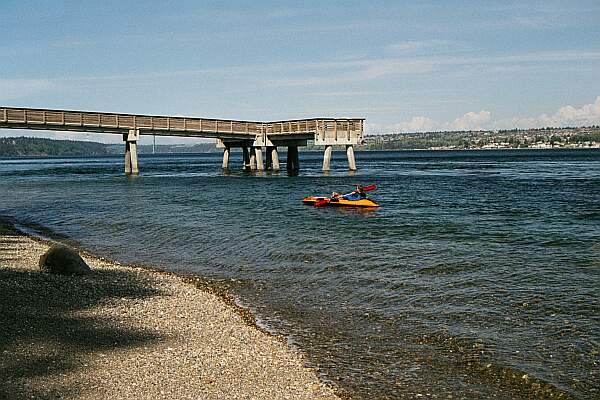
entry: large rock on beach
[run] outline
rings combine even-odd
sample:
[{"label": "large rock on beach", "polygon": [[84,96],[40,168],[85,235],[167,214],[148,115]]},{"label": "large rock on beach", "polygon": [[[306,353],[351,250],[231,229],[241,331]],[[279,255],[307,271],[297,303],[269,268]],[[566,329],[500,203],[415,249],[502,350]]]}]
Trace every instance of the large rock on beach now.
[{"label": "large rock on beach", "polygon": [[40,257],[39,266],[41,271],[57,274],[68,275],[83,275],[91,272],[90,268],[80,256],[77,252],[65,246],[59,245],[54,245],[45,253]]}]

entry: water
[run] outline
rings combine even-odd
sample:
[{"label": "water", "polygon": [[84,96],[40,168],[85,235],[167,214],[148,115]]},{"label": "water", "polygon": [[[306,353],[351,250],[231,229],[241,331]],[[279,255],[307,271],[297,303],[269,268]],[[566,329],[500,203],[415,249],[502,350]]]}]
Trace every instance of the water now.
[{"label": "water", "polygon": [[[0,213],[44,233],[52,232],[89,250],[125,262],[141,263],[231,282],[240,302],[253,310],[263,324],[289,338],[290,342],[302,349],[324,379],[336,384],[342,392],[361,399],[430,397],[505,398],[563,396],[582,398],[600,398],[600,152],[596,150],[431,152],[357,152],[358,173],[347,173],[343,154],[336,154],[329,176],[320,172],[321,154],[301,153],[301,175],[243,173],[235,169],[241,164],[240,155],[233,153],[229,175],[220,170],[220,155],[143,156],[140,161],[142,176],[132,179],[122,175],[122,157],[86,158],[0,159]],[[376,211],[306,207],[300,201],[304,195],[350,190],[353,183],[378,183],[379,189],[371,195],[384,206]]]}]

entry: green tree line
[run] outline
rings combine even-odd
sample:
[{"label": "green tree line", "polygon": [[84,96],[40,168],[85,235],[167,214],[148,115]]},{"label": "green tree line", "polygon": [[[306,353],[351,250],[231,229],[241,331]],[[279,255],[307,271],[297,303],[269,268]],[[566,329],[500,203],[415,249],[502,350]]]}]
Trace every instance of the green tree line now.
[{"label": "green tree line", "polygon": [[93,142],[64,140],[57,140],[41,138],[21,137],[11,137],[7,138],[0,138],[0,156],[5,157],[34,156],[76,156],[103,155],[108,154],[105,144]]}]

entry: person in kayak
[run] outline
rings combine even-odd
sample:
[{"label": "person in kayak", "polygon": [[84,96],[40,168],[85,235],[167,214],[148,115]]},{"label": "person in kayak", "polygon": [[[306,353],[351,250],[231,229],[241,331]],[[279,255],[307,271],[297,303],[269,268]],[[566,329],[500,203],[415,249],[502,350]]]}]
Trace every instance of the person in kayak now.
[{"label": "person in kayak", "polygon": [[353,201],[357,200],[366,199],[367,197],[366,193],[364,189],[361,185],[356,185],[356,189],[350,193],[342,196],[344,199]]},{"label": "person in kayak", "polygon": [[361,199],[363,199],[367,197],[366,193],[362,185],[356,185],[356,189],[354,193],[358,194],[359,195]]}]

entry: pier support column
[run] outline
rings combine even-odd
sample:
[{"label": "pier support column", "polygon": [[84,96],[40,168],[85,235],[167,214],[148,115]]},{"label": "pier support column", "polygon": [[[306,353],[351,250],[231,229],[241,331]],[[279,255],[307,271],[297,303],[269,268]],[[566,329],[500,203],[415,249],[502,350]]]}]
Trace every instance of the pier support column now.
[{"label": "pier support column", "polygon": [[271,147],[267,147],[266,149],[265,162],[265,169],[267,170],[271,170],[272,168],[272,158]]},{"label": "pier support column", "polygon": [[256,169],[261,171],[264,170],[264,167],[262,155],[262,148],[260,147],[254,147],[254,150],[256,162]]},{"label": "pier support column", "polygon": [[129,132],[123,135],[123,139],[125,142],[125,174],[139,174],[138,162],[137,151],[137,141],[139,138],[139,130],[130,130]]},{"label": "pier support column", "polygon": [[228,169],[229,160],[230,154],[230,148],[231,147],[227,146],[224,148],[223,157],[222,168],[224,169]]},{"label": "pier support column", "polygon": [[256,154],[253,147],[250,147],[249,150],[249,154],[250,159],[249,160],[250,166],[250,170],[256,170]]},{"label": "pier support column", "polygon": [[137,151],[137,142],[129,142],[130,148],[131,171],[132,174],[139,174],[138,162]]},{"label": "pier support column", "polygon": [[331,160],[332,152],[332,145],[329,145],[325,146],[323,162],[322,170],[325,171],[329,171],[330,169]]},{"label": "pier support column", "polygon": [[242,148],[243,152],[244,168],[246,170],[250,170],[250,158],[249,154],[248,147],[244,146]]},{"label": "pier support column", "polygon": [[347,155],[349,167],[350,170],[354,171],[357,169],[356,166],[355,158],[354,153],[354,149],[353,145],[347,145],[346,148]]},{"label": "pier support column", "polygon": [[131,160],[130,143],[126,141],[125,144],[124,166],[125,170],[125,174],[127,175],[131,174]]},{"label": "pier support column", "polygon": [[267,148],[267,157],[270,158],[271,162],[271,169],[274,171],[279,171],[280,168],[278,156],[278,151],[276,146],[271,147]]},{"label": "pier support column", "polygon": [[288,150],[286,164],[288,172],[292,172],[297,173],[299,170],[299,165],[298,146],[288,146]]}]

